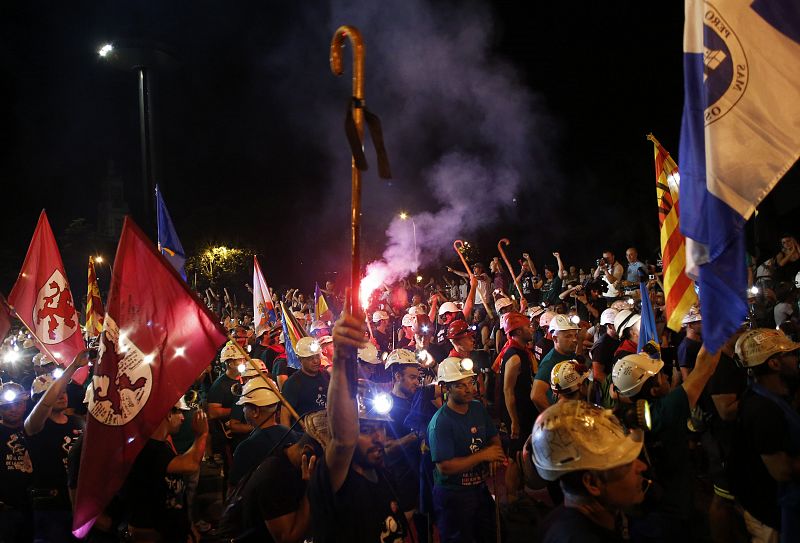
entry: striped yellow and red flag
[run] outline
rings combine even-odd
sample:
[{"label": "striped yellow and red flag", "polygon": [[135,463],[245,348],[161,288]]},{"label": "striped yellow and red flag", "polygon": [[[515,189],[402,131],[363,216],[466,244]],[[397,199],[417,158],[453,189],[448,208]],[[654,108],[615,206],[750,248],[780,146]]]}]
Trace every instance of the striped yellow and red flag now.
[{"label": "striped yellow and red flag", "polygon": [[694,287],[694,283],[686,274],[686,240],[679,228],[679,183],[680,177],[677,164],[651,133],[647,138],[654,143],[656,183],[663,270],[663,284],[665,295],[667,326],[674,331],[681,330],[681,321],[692,305],[697,304],[697,297]]},{"label": "striped yellow and red flag", "polygon": [[98,337],[102,331],[104,316],[104,311],[96,276],[93,257],[90,255],[88,267],[88,288],[86,302],[86,337]]}]

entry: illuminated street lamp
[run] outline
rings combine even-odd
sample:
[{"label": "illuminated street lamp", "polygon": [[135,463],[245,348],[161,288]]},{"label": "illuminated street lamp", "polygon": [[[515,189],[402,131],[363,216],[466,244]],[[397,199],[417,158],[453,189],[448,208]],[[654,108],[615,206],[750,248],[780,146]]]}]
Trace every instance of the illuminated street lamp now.
[{"label": "illuminated street lamp", "polygon": [[399,214],[399,218],[404,221],[410,219],[412,226],[413,231],[414,251],[414,256],[415,270],[417,270],[419,266],[418,257],[417,239],[416,232],[416,225],[414,220],[406,211],[401,211]]}]

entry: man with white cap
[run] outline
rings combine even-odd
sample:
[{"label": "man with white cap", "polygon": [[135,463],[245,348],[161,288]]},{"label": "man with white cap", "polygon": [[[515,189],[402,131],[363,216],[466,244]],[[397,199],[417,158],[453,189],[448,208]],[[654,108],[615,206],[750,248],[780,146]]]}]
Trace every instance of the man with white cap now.
[{"label": "man with white cap", "polygon": [[800,493],[800,420],[794,400],[800,387],[800,374],[798,367],[800,343],[793,342],[781,332],[773,329],[757,328],[744,333],[736,342],[735,351],[738,362],[748,370],[752,379],[739,404],[739,414],[734,434],[729,474],[736,499],[744,509],[745,522],[753,541],[777,541],[779,533],[781,541],[800,541],[799,521],[800,515],[797,498]]},{"label": "man with white cap", "polygon": [[[296,411],[301,417],[312,411],[325,410],[327,403],[327,392],[330,379],[329,374],[321,369],[321,347],[317,339],[310,337],[303,337],[298,340],[295,346],[295,350],[301,366],[300,370],[287,379],[281,391],[286,400]],[[283,425],[289,427],[296,421],[285,408],[280,415],[280,420]]]},{"label": "man with white cap", "polygon": [[590,349],[589,354],[593,379],[590,391],[593,403],[607,407],[612,407],[613,401],[609,393],[611,381],[610,377],[614,361],[614,354],[619,347],[620,343],[614,324],[618,311],[612,308],[607,308],[602,312],[599,323],[599,336]]},{"label": "man with white cap", "polygon": [[[232,406],[228,422],[228,426],[231,436],[231,450],[235,451],[238,446],[253,430],[253,426],[248,422],[244,413],[244,406],[236,401]],[[255,364],[261,372],[267,373],[266,365],[259,358],[253,358],[251,363],[245,360],[241,361],[237,368],[239,372],[239,380],[242,386],[254,378],[260,375],[258,370],[251,364]],[[238,389],[240,385],[234,384],[234,390],[232,390],[235,396],[239,393]]]},{"label": "man with white cap", "polygon": [[199,470],[205,451],[209,428],[205,411],[195,410],[191,426],[195,436],[193,445],[183,454],[177,455],[168,437],[178,432],[184,420],[184,413],[190,409],[182,396],[157,427],[138,455],[128,475],[124,489],[128,511],[129,530],[134,541],[187,541],[191,528],[185,494],[186,488],[184,476],[193,474]]},{"label": "man with white cap", "polygon": [[280,400],[271,387],[262,377],[258,376],[247,381],[242,390],[242,394],[236,403],[244,408],[244,415],[247,422],[253,430],[248,437],[239,444],[234,452],[233,460],[228,481],[230,486],[235,486],[243,476],[256,467],[273,449],[289,430],[287,427],[277,424],[276,415]]},{"label": "man with white cap", "polygon": [[389,329],[390,319],[389,314],[385,311],[380,310],[374,312],[372,315],[372,334],[380,352],[387,352],[391,350],[392,342],[392,335]]},{"label": "man with white cap", "polygon": [[543,543],[604,542],[621,542],[626,540],[624,511],[644,501],[647,480],[642,476],[647,466],[638,458],[642,449],[643,439],[641,430],[627,431],[617,419],[607,411],[583,401],[569,400],[559,402],[545,410],[536,420],[531,437],[532,460],[540,476],[546,480],[559,483],[564,496],[564,504],[553,511],[546,519],[541,528]]},{"label": "man with white cap", "polygon": [[702,345],[702,319],[700,311],[698,307],[692,306],[682,320],[682,325],[686,330],[686,335],[679,345],[677,351],[677,361],[683,381],[687,378],[689,374],[694,368],[697,356]]},{"label": "man with white cap", "polygon": [[230,430],[230,421],[232,408],[236,400],[231,388],[234,384],[238,384],[240,376],[239,365],[245,362],[244,357],[235,344],[229,341],[223,348],[220,354],[220,359],[225,365],[225,372],[218,377],[211,386],[207,395],[207,410],[210,424],[211,447],[216,460],[223,465],[225,474],[227,473],[233,451]]},{"label": "man with white cap", "polygon": [[0,528],[2,532],[0,539],[12,543],[29,542],[33,539],[31,506],[28,491],[33,481],[32,466],[23,428],[29,394],[21,385],[10,381],[5,381],[0,386],[0,504]]},{"label": "man with white cap", "polygon": [[536,407],[540,413],[556,402],[549,384],[553,367],[559,362],[566,360],[574,359],[579,346],[579,325],[574,323],[567,315],[558,314],[550,321],[549,328],[554,340],[554,347],[540,362],[534,379],[531,397]]},{"label": "man with white cap", "polygon": [[556,312],[550,310],[546,310],[538,317],[540,335],[534,339],[534,354],[538,362],[541,363],[541,361],[552,349],[554,344],[549,327],[551,321],[556,316]]},{"label": "man with white cap", "polygon": [[398,332],[396,347],[399,348],[414,350],[415,348],[414,333],[413,327],[414,323],[414,316],[410,312],[403,315],[401,323],[401,328]]},{"label": "man with white cap", "polygon": [[620,344],[614,353],[613,360],[615,362],[628,355],[638,353],[639,328],[641,319],[641,315],[629,309],[621,309],[614,318],[614,325]]}]

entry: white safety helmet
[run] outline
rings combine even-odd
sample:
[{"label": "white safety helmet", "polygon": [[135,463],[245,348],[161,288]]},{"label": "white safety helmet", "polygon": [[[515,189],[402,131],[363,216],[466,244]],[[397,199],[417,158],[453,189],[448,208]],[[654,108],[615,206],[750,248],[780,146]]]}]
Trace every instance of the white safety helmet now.
[{"label": "white safety helmet", "polygon": [[442,316],[446,313],[457,313],[461,311],[457,305],[453,302],[445,302],[439,307],[438,312],[438,316]]},{"label": "white safety helmet", "polygon": [[[575,359],[559,362],[552,368],[550,382],[552,390],[557,393],[564,392],[575,392],[589,376],[590,372]],[[580,372],[579,368],[583,369]]]},{"label": "white safety helmet", "polygon": [[611,308],[607,308],[601,313],[600,320],[600,325],[614,324],[614,321],[618,313],[617,309]]},{"label": "white safety helmet", "polygon": [[800,343],[795,343],[781,331],[769,328],[758,328],[746,331],[737,340],[734,348],[736,357],[743,367],[754,367],[762,364],[775,354],[789,352],[800,349]]},{"label": "white safety helmet", "polygon": [[402,323],[401,323],[403,327],[413,327],[414,321],[414,315],[410,314],[411,313],[407,313],[403,316],[402,321]]},{"label": "white safety helmet", "polygon": [[37,376],[34,380],[31,385],[31,396],[32,396],[46,392],[55,381],[56,380],[54,376],[48,373]]},{"label": "white safety helmet", "polygon": [[252,404],[260,407],[278,404],[281,401],[274,391],[263,378],[258,377],[248,381],[243,387],[241,396],[236,403],[238,405]]},{"label": "white safety helmet", "polygon": [[318,338],[318,343],[322,346],[333,343],[333,339],[331,335],[326,335]]},{"label": "white safety helmet", "polygon": [[639,323],[641,319],[641,315],[635,313],[629,309],[623,309],[618,312],[614,319],[614,326],[617,333],[621,338],[624,331],[634,326]]},{"label": "white safety helmet", "polygon": [[49,364],[53,364],[55,363],[52,358],[51,358],[45,353],[40,352],[32,357],[32,361],[33,365],[38,367],[45,366]]},{"label": "white safety helmet", "polygon": [[701,313],[697,306],[692,306],[687,313],[683,318],[681,322],[682,326],[685,326],[689,324],[694,322],[698,322],[702,321]]},{"label": "white safety helmet", "polygon": [[617,311],[630,310],[631,306],[632,305],[625,300],[618,300],[614,302],[613,302],[611,306],[611,308],[617,310]]},{"label": "white safety helmet", "polygon": [[531,441],[533,461],[541,477],[549,481],[554,481],[566,473],[584,470],[593,470],[604,471],[631,463],[638,457],[643,445],[643,433],[639,430],[627,432],[620,422],[611,412],[581,400],[565,400],[552,405],[539,415],[534,423]]},{"label": "white safety helmet", "polygon": [[463,359],[456,357],[447,357],[439,364],[437,374],[437,383],[449,383],[456,382],[468,377],[475,377],[476,375],[473,370],[473,363],[471,359],[467,358]]},{"label": "white safety helmet", "polygon": [[499,297],[495,302],[495,311],[499,313],[502,309],[513,305],[512,300],[507,297]]},{"label": "white safety helmet", "polygon": [[388,320],[389,316],[387,312],[383,311],[375,311],[372,315],[372,319],[373,323],[377,323],[383,320]]},{"label": "white safety helmet", "polygon": [[539,318],[545,312],[544,308],[538,305],[530,306],[526,311],[527,316],[532,320]]},{"label": "white safety helmet", "polygon": [[229,341],[222,350],[220,354],[220,360],[224,362],[230,360],[241,359],[245,358],[236,345]]},{"label": "white safety helmet", "polygon": [[378,355],[378,349],[372,342],[368,342],[363,348],[358,349],[358,358],[359,360],[369,364],[376,365],[382,363]]},{"label": "white safety helmet", "polygon": [[389,369],[393,364],[404,365],[414,365],[419,366],[419,362],[415,354],[408,349],[398,348],[389,353],[385,361],[385,369]]},{"label": "white safety helmet", "polygon": [[183,411],[187,411],[191,410],[190,406],[186,403],[185,396],[182,395],[173,407],[175,409],[177,409]]},{"label": "white safety helmet", "polygon": [[[245,370],[242,372],[240,372],[241,376],[245,378],[251,377],[255,377],[260,375],[258,371],[257,372],[249,362],[245,362]],[[253,358],[252,361],[260,368],[262,372],[266,372],[267,370],[265,363],[261,360],[257,358]]]},{"label": "white safety helmet", "polygon": [[615,363],[612,370],[612,381],[621,396],[630,397],[636,395],[642,388],[645,382],[650,378],[658,374],[664,365],[663,361],[659,359],[654,359],[646,354],[641,353],[627,355]]},{"label": "white safety helmet", "polygon": [[552,333],[558,334],[556,333],[560,331],[579,330],[580,326],[572,321],[568,315],[560,314],[556,314],[549,323],[548,330]]},{"label": "white safety helmet", "polygon": [[551,321],[557,314],[553,311],[548,310],[541,314],[539,321],[539,324],[542,329],[548,330]]},{"label": "white safety helmet", "polygon": [[321,346],[318,339],[309,336],[298,339],[298,340],[295,346],[295,353],[300,357],[310,357],[321,354]]},{"label": "white safety helmet", "polygon": [[800,289],[800,271],[798,271],[794,279],[795,288],[796,288]]},{"label": "white safety helmet", "polygon": [[410,307],[407,312],[410,315],[415,316],[413,315],[426,314],[427,316],[427,309],[425,305],[423,304],[418,304],[418,305]]},{"label": "white safety helmet", "polygon": [[20,384],[10,381],[0,384],[0,406],[7,405],[22,401],[28,400],[30,396],[26,390]]}]

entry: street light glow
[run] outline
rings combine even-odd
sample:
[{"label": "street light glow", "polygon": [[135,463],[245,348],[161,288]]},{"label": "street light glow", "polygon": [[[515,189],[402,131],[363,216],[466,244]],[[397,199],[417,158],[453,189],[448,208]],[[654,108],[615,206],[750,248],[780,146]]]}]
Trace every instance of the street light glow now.
[{"label": "street light glow", "polygon": [[399,213],[399,218],[402,220],[407,220],[409,216],[407,212],[403,211]]},{"label": "street light glow", "polygon": [[98,51],[98,55],[102,58],[104,58],[108,56],[113,50],[114,49],[112,44],[108,43],[106,43],[100,47]]},{"label": "street light glow", "polygon": [[103,257],[99,255],[98,255],[94,257],[94,262],[102,264],[104,261]]}]

